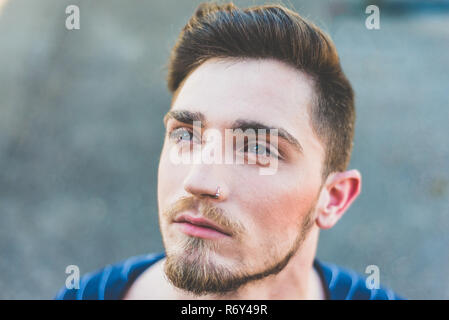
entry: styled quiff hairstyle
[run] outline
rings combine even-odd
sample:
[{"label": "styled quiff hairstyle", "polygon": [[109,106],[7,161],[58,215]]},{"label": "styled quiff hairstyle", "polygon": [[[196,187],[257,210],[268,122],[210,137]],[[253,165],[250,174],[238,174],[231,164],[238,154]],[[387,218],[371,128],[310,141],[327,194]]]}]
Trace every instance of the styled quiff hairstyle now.
[{"label": "styled quiff hairstyle", "polygon": [[174,97],[188,75],[209,58],[251,58],[258,59],[271,58],[286,63],[294,68],[307,74],[314,80],[314,98],[312,110],[309,110],[311,125],[316,135],[324,145],[325,153],[322,174],[323,181],[331,173],[337,171],[345,171],[349,163],[352,149],[355,117],[354,94],[351,85],[342,70],[336,49],[330,37],[312,23],[293,11],[279,4],[255,6],[244,9],[239,8],[231,2],[225,4],[201,3],[180,34],[172,51],[168,64],[168,74],[167,79],[168,87]]}]

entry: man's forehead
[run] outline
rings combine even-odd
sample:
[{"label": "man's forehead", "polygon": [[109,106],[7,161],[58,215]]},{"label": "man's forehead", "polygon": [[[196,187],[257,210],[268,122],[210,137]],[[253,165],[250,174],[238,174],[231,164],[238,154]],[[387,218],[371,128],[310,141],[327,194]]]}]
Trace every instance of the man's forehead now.
[{"label": "man's forehead", "polygon": [[304,120],[308,121],[308,111],[312,101],[312,89],[311,84],[307,77],[302,77],[300,72],[275,60],[258,60],[252,59],[240,61],[210,59],[197,68],[184,82],[173,102],[172,109],[187,109],[191,111],[199,111],[206,115],[211,122],[217,120],[230,124],[238,118],[250,118],[256,121],[269,121],[285,125],[289,122],[296,126]]}]

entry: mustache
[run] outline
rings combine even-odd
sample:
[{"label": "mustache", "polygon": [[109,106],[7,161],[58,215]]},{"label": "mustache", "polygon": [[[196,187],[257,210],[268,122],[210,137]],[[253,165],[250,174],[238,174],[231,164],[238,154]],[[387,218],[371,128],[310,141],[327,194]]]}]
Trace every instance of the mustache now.
[{"label": "mustache", "polygon": [[195,197],[187,196],[179,199],[163,212],[163,216],[170,221],[173,221],[179,213],[188,210],[193,210],[198,209],[202,217],[210,220],[216,224],[221,228],[225,230],[231,234],[231,236],[239,236],[245,232],[245,228],[242,223],[229,218],[229,214],[223,209],[215,206],[208,201],[201,201]]}]

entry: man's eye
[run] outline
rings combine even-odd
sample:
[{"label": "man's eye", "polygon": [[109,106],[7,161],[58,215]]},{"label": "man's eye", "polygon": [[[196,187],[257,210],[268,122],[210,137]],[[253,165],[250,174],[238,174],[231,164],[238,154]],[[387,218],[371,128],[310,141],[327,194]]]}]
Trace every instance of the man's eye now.
[{"label": "man's eye", "polygon": [[244,151],[247,152],[252,153],[259,156],[263,156],[265,155],[269,157],[272,156],[277,156],[279,155],[275,152],[274,152],[268,147],[264,145],[259,143],[254,142],[248,144],[244,147]]},{"label": "man's eye", "polygon": [[245,146],[245,152],[247,152],[254,153],[258,155],[269,154],[269,149],[268,149],[264,146],[260,144],[254,143],[252,143]]},{"label": "man's eye", "polygon": [[169,139],[177,143],[184,141],[191,141],[193,138],[193,133],[188,130],[188,129],[182,127],[172,130],[169,134]]}]

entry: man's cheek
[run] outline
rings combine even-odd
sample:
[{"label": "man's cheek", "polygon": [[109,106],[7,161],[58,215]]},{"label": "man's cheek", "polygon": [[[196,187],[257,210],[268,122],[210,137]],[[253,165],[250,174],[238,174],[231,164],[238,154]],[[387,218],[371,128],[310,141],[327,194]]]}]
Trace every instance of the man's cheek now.
[{"label": "man's cheek", "polygon": [[182,164],[176,164],[172,163],[165,153],[161,158],[159,169],[158,177],[159,181],[158,182],[161,186],[161,191],[174,193],[176,190],[175,185],[172,181],[177,181],[179,185],[182,185],[184,175],[186,166]]},{"label": "man's cheek", "polygon": [[255,231],[259,237],[266,237],[272,235],[276,235],[280,230],[285,229],[285,227],[288,222],[285,212],[282,211],[282,207],[276,202],[270,201],[257,201],[258,205],[254,209],[252,212],[254,212],[253,221],[254,221]]},{"label": "man's cheek", "polygon": [[[276,195],[276,200],[272,201],[266,201],[265,203],[261,203],[260,215],[258,215],[258,221],[262,222],[265,230],[273,234],[283,234],[287,236],[290,230],[297,230],[296,226],[300,225],[302,217],[303,208],[305,205],[305,199],[298,198],[298,197],[285,192]],[[270,200],[270,197],[266,198]]]}]

